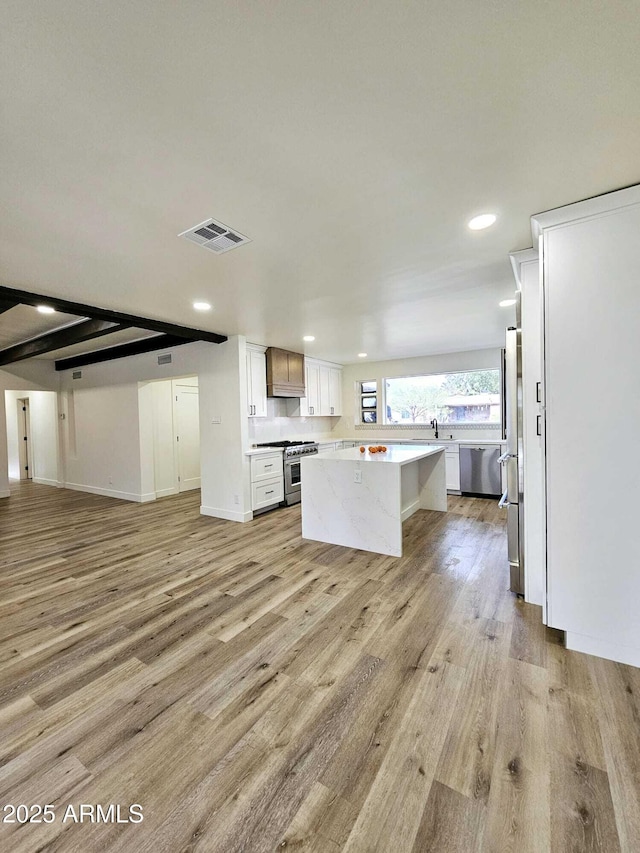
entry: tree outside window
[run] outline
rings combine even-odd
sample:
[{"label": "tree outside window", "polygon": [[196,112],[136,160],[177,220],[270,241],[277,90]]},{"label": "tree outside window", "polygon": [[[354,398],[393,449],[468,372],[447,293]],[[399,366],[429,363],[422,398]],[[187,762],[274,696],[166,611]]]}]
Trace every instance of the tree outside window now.
[{"label": "tree outside window", "polygon": [[488,369],[455,373],[385,379],[386,399],[385,422],[391,424],[428,424],[434,417],[441,423],[499,423],[501,410],[500,399],[500,371]]}]

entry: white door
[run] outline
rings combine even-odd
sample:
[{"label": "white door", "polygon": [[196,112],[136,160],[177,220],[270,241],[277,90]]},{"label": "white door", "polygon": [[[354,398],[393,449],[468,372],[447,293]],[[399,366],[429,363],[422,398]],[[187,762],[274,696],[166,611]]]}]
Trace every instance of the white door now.
[{"label": "white door", "polygon": [[198,386],[185,386],[174,383],[174,424],[176,436],[176,449],[178,480],[178,491],[182,492],[188,490],[200,488],[200,449],[199,426],[199,403]]},{"label": "white door", "polygon": [[249,350],[247,353],[247,362],[249,410],[249,416],[256,417],[267,417],[266,371],[266,359],[265,354],[257,351]]},{"label": "white door", "polygon": [[330,415],[342,415],[342,371],[337,368],[329,368],[329,397]]},{"label": "white door", "polygon": [[331,414],[330,399],[330,369],[325,366],[320,366],[319,373],[319,381],[320,385],[319,394],[319,407],[316,414],[328,415]]},{"label": "white door", "polygon": [[308,415],[312,416],[316,416],[320,414],[320,366],[307,360],[306,365],[306,399]]}]

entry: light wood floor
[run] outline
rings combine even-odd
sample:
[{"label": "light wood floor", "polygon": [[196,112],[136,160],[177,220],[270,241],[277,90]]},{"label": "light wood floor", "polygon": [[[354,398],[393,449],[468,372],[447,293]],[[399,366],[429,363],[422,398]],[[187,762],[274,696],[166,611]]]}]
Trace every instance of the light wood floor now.
[{"label": "light wood floor", "polygon": [[[517,601],[507,590],[504,519],[492,501],[451,498],[449,514],[419,512],[406,523],[404,558],[396,559],[300,540],[300,508],[280,510],[243,525],[198,516],[198,492],[143,505],[33,485],[14,486],[12,498],[0,502],[0,803],[55,803],[58,817],[53,824],[0,825],[0,850],[157,853],[184,851],[371,851],[421,853],[640,851],[640,671],[564,650],[556,633],[542,628],[539,609]],[[65,805],[83,804],[143,805],[142,824],[61,824]]]}]

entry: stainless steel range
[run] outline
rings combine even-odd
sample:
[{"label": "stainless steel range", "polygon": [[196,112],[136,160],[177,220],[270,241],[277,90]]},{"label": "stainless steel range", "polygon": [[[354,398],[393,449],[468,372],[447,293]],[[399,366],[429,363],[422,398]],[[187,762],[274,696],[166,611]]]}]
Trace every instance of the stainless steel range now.
[{"label": "stainless steel range", "polygon": [[301,501],[301,460],[304,456],[318,453],[318,443],[310,441],[277,441],[255,445],[259,447],[274,447],[283,448],[284,487],[285,503],[288,507]]}]

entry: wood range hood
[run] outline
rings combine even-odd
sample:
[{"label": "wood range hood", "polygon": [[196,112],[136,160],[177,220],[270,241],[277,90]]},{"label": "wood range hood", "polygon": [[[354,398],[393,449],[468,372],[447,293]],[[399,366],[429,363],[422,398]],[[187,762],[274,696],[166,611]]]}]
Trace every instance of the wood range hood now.
[{"label": "wood range hood", "polygon": [[266,349],[267,397],[289,397],[300,398],[306,396],[305,379],[305,366],[303,354],[272,347]]}]

